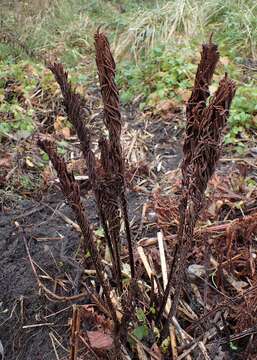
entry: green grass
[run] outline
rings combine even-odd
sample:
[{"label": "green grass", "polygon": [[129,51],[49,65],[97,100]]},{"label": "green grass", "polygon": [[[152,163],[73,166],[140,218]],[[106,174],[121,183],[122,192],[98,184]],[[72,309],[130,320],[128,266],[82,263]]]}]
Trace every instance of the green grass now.
[{"label": "green grass", "polygon": [[[254,0],[213,0],[207,1],[201,0],[143,1],[65,0],[45,1],[33,0],[29,2],[22,1],[18,2],[8,1],[1,9],[0,73],[0,97],[3,101],[3,80],[7,77],[15,79],[22,85],[25,99],[29,99],[35,87],[36,82],[40,80],[47,89],[53,86],[52,78],[44,69],[44,61],[57,59],[61,61],[70,72],[72,81],[84,87],[91,81],[96,81],[96,73],[94,58],[93,34],[99,25],[107,31],[118,66],[117,77],[123,104],[127,104],[140,94],[142,99],[140,107],[150,106],[155,107],[161,100],[172,99],[182,105],[191,87],[199,55],[200,44],[208,39],[210,33],[214,32],[214,39],[219,45],[222,61],[218,68],[214,85],[217,85],[218,79],[227,71],[231,77],[238,82],[237,96],[233,103],[230,121],[230,132],[226,139],[227,143],[236,143],[250,129],[256,129],[256,107],[255,103],[256,87],[250,73],[246,76],[243,66],[249,59],[252,63],[257,60],[256,49],[256,31],[257,7]],[[11,103],[2,102],[0,110],[3,113],[14,112],[14,121],[1,124],[0,131],[33,131],[33,108],[25,110],[15,98]]]}]

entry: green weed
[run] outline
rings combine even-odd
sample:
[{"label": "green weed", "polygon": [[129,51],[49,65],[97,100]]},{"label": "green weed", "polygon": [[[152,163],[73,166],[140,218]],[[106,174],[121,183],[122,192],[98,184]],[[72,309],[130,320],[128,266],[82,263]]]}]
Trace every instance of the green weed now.
[{"label": "green weed", "polygon": [[155,106],[162,100],[175,98],[178,102],[182,100],[178,90],[185,90],[191,88],[191,83],[196,66],[184,55],[182,51],[177,55],[171,52],[166,52],[162,47],[156,47],[151,52],[140,64],[133,64],[125,63],[120,68],[118,78],[118,82],[121,89],[121,101],[125,104],[133,100],[133,98],[139,94],[143,94],[143,101],[141,104],[141,109],[146,105]]},{"label": "green weed", "polygon": [[243,86],[239,86],[237,90],[236,96],[232,104],[231,110],[231,114],[229,120],[229,126],[230,130],[225,139],[225,144],[237,144],[239,153],[243,148],[243,144],[240,145],[240,139],[244,135],[245,131],[249,130],[250,128],[257,129],[257,124],[256,120],[257,108],[256,100],[257,96],[257,87],[252,84],[250,84]]}]

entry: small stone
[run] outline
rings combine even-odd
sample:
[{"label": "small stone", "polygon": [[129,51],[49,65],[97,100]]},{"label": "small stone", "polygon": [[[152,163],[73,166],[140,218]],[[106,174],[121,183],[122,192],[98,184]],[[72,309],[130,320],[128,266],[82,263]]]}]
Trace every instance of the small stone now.
[{"label": "small stone", "polygon": [[199,278],[199,277],[203,278],[205,275],[205,267],[202,265],[195,264],[191,264],[188,268],[187,271],[189,276],[191,280],[195,280]]}]

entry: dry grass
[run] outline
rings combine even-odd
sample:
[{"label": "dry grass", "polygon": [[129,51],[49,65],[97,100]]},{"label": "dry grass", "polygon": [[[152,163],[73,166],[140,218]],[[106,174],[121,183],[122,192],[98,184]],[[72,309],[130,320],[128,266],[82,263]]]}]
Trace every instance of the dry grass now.
[{"label": "dry grass", "polygon": [[7,1],[2,5],[2,28],[12,32],[21,40],[38,52],[43,53],[48,49],[61,48],[63,52],[67,46],[75,52],[73,56],[79,60],[79,55],[92,50],[92,42],[89,35],[96,30],[98,25],[103,25],[112,30],[112,45],[115,58],[133,56],[137,61],[142,51],[146,53],[152,48],[161,44],[168,48],[173,47],[180,43],[187,44],[194,39],[201,41],[213,30],[220,44],[223,39],[227,46],[256,59],[256,35],[255,31],[256,5],[253,0],[242,1],[224,0],[207,1],[197,0],[182,0],[151,2],[142,3],[134,1],[129,2],[124,1],[121,5],[115,2],[76,0],[61,0],[48,1],[33,0],[29,2]]},{"label": "dry grass", "polygon": [[[236,19],[238,28],[234,27],[234,30],[240,31],[242,38],[236,46],[241,46],[248,49],[252,56],[256,58],[256,38],[253,21],[256,10],[256,6],[252,1],[242,2],[241,1],[235,2],[230,0],[222,1],[210,1],[175,0],[175,1],[163,2],[151,9],[139,11],[136,17],[132,16],[128,19],[128,24],[125,31],[121,35],[115,50],[115,56],[123,56],[130,48],[136,58],[138,53],[142,50],[148,50],[158,44],[164,44],[168,46],[173,43],[175,37],[176,41],[184,43],[192,40],[192,38],[199,38],[203,39],[207,32],[211,29],[216,33],[228,22],[230,22],[230,27],[223,28],[224,35],[228,37],[233,35],[229,33],[233,28],[233,17]],[[240,14],[240,19],[237,15]],[[224,18],[227,19],[224,23]]]}]

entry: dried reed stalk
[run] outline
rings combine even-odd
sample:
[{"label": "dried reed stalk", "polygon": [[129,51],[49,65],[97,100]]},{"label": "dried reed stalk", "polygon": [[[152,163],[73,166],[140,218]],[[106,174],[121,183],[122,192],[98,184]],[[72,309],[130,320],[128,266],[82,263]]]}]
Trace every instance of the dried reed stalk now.
[{"label": "dried reed stalk", "polygon": [[[122,187],[119,195],[121,203],[121,207],[123,215],[128,245],[130,265],[131,269],[131,277],[135,278],[135,270],[133,250],[128,214],[126,192],[126,188],[124,174],[124,162],[122,154],[121,139],[121,130],[122,126],[120,110],[119,94],[117,86],[115,82],[115,70],[116,66],[112,55],[107,37],[98,30],[95,36],[96,60],[102,97],[104,106],[104,121],[109,133],[109,141],[106,140],[104,144],[105,149],[109,149],[109,155],[108,172],[114,171],[114,174],[122,179]],[[119,252],[115,255],[118,259],[120,257]],[[115,240],[117,244],[117,239],[115,239]],[[119,247],[117,246],[117,252]]]},{"label": "dried reed stalk", "polygon": [[73,305],[73,311],[71,329],[70,348],[70,360],[77,360],[78,356],[78,343],[79,341],[78,336],[80,329],[80,313],[79,308],[77,305]]}]

